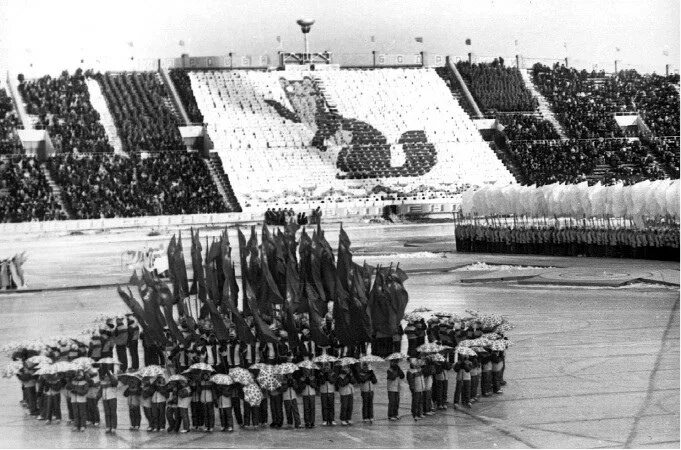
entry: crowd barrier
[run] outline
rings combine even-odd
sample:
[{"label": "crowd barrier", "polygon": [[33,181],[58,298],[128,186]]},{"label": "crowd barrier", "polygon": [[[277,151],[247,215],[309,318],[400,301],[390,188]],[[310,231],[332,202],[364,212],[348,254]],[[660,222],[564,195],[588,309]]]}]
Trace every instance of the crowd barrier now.
[{"label": "crowd barrier", "polygon": [[[263,206],[249,209],[240,213],[199,214],[187,215],[134,217],[128,218],[110,218],[36,222],[10,223],[0,224],[0,235],[24,233],[48,233],[121,229],[199,226],[215,226],[229,224],[249,223],[262,221],[267,207]],[[397,201],[393,200],[366,202],[360,201],[341,202],[333,204],[327,203],[304,203],[275,206],[274,210],[280,207],[292,208],[295,213],[305,212],[310,216],[311,211],[319,207],[322,213],[322,220],[340,220],[374,218],[383,216],[385,206],[394,206],[397,214],[422,215],[445,213],[452,213],[458,209],[460,204],[460,199],[434,199],[415,201]]]}]

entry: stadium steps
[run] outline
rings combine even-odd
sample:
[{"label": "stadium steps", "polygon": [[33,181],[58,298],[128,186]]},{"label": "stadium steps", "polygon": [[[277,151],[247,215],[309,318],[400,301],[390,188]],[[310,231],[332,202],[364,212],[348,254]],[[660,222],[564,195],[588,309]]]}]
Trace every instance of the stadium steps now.
[{"label": "stadium steps", "polygon": [[454,98],[471,119],[482,118],[483,114],[479,109],[458,71],[453,63],[448,62],[448,64],[442,67],[436,68],[436,73],[442,78],[449,88]]},{"label": "stadium steps", "polygon": [[114,149],[114,153],[119,154],[124,153],[123,149],[123,145],[121,140],[114,120],[110,112],[106,99],[103,94],[102,90],[97,80],[87,77],[86,82],[90,97],[90,101],[93,107],[98,113],[100,117],[100,121],[105,131],[108,140]]},{"label": "stadium steps", "polygon": [[551,123],[562,140],[563,139],[568,139],[562,126],[556,118],[546,98],[539,92],[531,78],[530,71],[528,70],[521,70],[521,75],[527,88],[537,100],[539,105],[538,109],[543,119]]},{"label": "stadium steps", "polygon": [[64,200],[60,186],[55,182],[50,171],[45,163],[42,163],[40,166],[44,173],[46,179],[54,197],[61,208],[66,214],[69,220],[75,219],[75,217],[70,207],[69,208]]},{"label": "stadium steps", "polygon": [[209,159],[204,159],[213,180],[229,211],[230,212],[241,212],[242,209],[236,197],[229,181],[228,177],[224,171],[220,157],[216,152],[210,152]]},{"label": "stadium steps", "polygon": [[182,122],[183,125],[189,125],[191,122],[187,113],[186,112],[174,85],[171,80],[167,69],[162,67],[156,74],[160,82],[166,86],[170,95],[170,99],[164,99],[164,102],[169,109],[174,112],[178,121]]},{"label": "stadium steps", "polygon": [[488,142],[489,145],[499,159],[513,176],[518,183],[524,185],[529,185],[528,181],[519,169],[518,165],[515,159],[508,150],[502,148],[494,142]]},{"label": "stadium steps", "polygon": [[25,104],[18,88],[18,79],[9,73],[7,75],[7,90],[13,101],[15,109],[24,129],[30,129],[34,128],[37,117],[32,120],[30,119],[25,107]]}]

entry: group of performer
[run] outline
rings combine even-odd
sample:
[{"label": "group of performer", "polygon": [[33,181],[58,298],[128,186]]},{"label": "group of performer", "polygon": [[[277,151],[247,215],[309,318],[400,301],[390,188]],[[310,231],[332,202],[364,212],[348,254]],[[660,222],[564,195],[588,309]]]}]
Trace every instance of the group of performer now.
[{"label": "group of performer", "polygon": [[[301,327],[300,348],[290,349],[284,335],[279,343],[266,342],[242,343],[231,333],[230,340],[219,342],[208,323],[199,322],[193,333],[184,321],[179,322],[187,344],[174,343],[163,350],[147,342],[132,316],[112,318],[92,334],[89,344],[78,340],[62,340],[39,351],[22,348],[14,352],[13,359],[21,363],[17,375],[22,384],[23,404],[30,415],[48,423],[60,422],[63,401],[74,431],[84,431],[87,425],[100,426],[100,399],[102,403],[106,433],[115,433],[118,423],[118,401],[121,395],[127,405],[131,431],[142,428],[142,414],[146,419],[147,431],[187,432],[217,430],[216,417],[222,431],[232,432],[236,427],[257,429],[262,427],[281,428],[284,424],[284,411],[289,428],[316,427],[316,397],[320,396],[323,425],[336,426],[336,391],[340,396],[339,419],[342,426],[352,425],[355,390],[360,390],[362,422],[372,424],[374,419],[373,399],[379,379],[384,379],[388,397],[388,420],[400,420],[399,409],[402,392],[408,387],[411,394],[411,415],[415,421],[447,408],[450,376],[455,380],[454,406],[471,407],[479,398],[502,393],[506,340],[503,333],[511,328],[501,320],[490,321],[488,316],[475,316],[463,319],[445,313],[425,318],[413,312],[406,316],[407,355],[397,352],[384,358],[388,365],[383,376],[374,370],[373,364],[384,364],[382,358],[367,353],[368,346],[318,348],[310,338],[305,327]],[[139,339],[142,343],[144,367],[139,368]],[[408,367],[401,365],[407,359]]]},{"label": "group of performer", "polygon": [[458,252],[471,252],[517,254],[533,254],[559,256],[577,256],[668,260],[679,261],[679,226],[654,227],[642,229],[624,227],[602,228],[594,228],[567,225],[562,227],[556,227],[552,225],[510,226],[495,224],[458,223],[455,228],[456,246]]}]

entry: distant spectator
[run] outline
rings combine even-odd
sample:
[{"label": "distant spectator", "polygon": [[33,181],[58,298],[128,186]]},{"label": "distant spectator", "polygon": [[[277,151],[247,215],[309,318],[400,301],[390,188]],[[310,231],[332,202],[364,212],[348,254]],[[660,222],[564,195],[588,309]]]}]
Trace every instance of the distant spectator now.
[{"label": "distant spectator", "polygon": [[42,169],[34,158],[22,156],[13,156],[4,160],[0,160],[0,223],[11,222],[22,222],[56,220],[62,220],[67,217],[53,196]]},{"label": "distant spectator", "polygon": [[100,117],[91,104],[88,90],[82,70],[78,69],[72,76],[66,70],[57,78],[53,78],[48,75],[33,81],[27,81],[20,75],[19,90],[26,104],[26,113],[38,116],[37,128],[48,130],[54,146],[64,152],[112,152],[113,148],[108,142],[104,128],[99,121]]},{"label": "distant spectator", "polygon": [[133,72],[131,73],[109,73],[96,75],[108,104],[118,130],[124,149],[129,152],[144,151],[184,150],[185,146],[179,131],[178,126],[182,124],[172,106],[171,99],[157,73],[153,72]]},{"label": "distant spectator", "polygon": [[164,152],[145,156],[136,153],[128,156],[94,154],[81,157],[70,155],[52,158],[49,162],[50,169],[56,181],[61,185],[64,198],[77,218],[102,218],[227,212],[225,205],[215,186],[205,163],[199,155],[182,152]]},{"label": "distant spectator", "polygon": [[191,81],[186,71],[182,69],[172,69],[169,71],[170,77],[176,88],[178,94],[182,102],[186,112],[191,122],[197,124],[203,124],[203,117],[197,104],[191,85]]}]

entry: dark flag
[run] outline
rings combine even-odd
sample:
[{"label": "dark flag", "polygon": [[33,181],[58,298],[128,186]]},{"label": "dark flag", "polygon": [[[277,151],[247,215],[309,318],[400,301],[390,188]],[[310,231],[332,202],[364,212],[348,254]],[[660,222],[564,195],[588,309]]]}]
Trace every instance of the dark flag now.
[{"label": "dark flag", "polygon": [[242,315],[237,308],[235,304],[229,301],[225,301],[223,304],[230,313],[233,324],[234,323],[237,336],[238,340],[242,342],[247,344],[254,343],[256,340],[248,325],[245,321]]},{"label": "dark flag", "polygon": [[333,306],[334,332],[336,337],[343,346],[353,346],[356,342],[355,336],[352,329],[353,325],[351,319],[349,300],[349,293],[342,287],[341,283],[335,283],[336,291],[335,300]]},{"label": "dark flag", "polygon": [[180,300],[179,286],[177,277],[175,273],[174,255],[176,251],[176,238],[174,233],[168,245],[167,251],[168,267],[168,273],[173,287],[172,291],[176,302]]},{"label": "dark flag", "polygon": [[350,291],[351,297],[350,309],[351,321],[360,342],[367,342],[371,341],[372,333],[372,325],[368,305],[368,299],[365,291],[363,278],[361,273],[357,268],[362,266],[355,265],[355,270],[352,271]]},{"label": "dark flag", "polygon": [[395,330],[392,328],[390,315],[394,314],[392,308],[390,295],[388,292],[384,277],[384,271],[379,269],[376,274],[369,299],[369,306],[373,330],[373,334],[378,338],[392,337]]},{"label": "dark flag", "polygon": [[221,242],[222,272],[223,270],[224,281],[222,290],[223,294],[222,298],[223,306],[227,302],[231,302],[234,307],[238,307],[238,295],[239,289],[234,269],[234,265],[231,259],[231,248],[228,239],[224,238]]},{"label": "dark flag", "polygon": [[265,297],[272,303],[280,304],[284,302],[284,299],[279,290],[279,288],[273,278],[269,268],[269,264],[268,257],[267,253],[263,251],[262,255],[261,264],[262,273],[264,281],[264,286],[267,287],[266,291],[268,295]]},{"label": "dark flag", "polygon": [[191,232],[192,234],[192,244],[191,253],[193,272],[193,279],[196,286],[199,299],[203,302],[206,298],[206,289],[203,265],[202,264],[202,258],[201,254],[202,248],[200,242],[198,229],[195,235],[192,228]]},{"label": "dark flag", "polygon": [[319,309],[319,305],[323,302],[315,290],[310,284],[306,284],[305,288],[309,311],[309,318],[310,338],[319,346],[326,346],[330,345],[329,340],[325,333],[322,331],[323,318],[326,312],[322,313]]},{"label": "dark flag", "polygon": [[181,300],[185,299],[189,294],[189,288],[188,279],[182,244],[182,236],[180,230],[173,258],[174,264],[174,272],[177,279]]},{"label": "dark flag", "polygon": [[307,302],[303,302],[301,299],[301,293],[302,287],[298,271],[296,268],[294,258],[289,258],[286,267],[286,285],[287,303],[290,305],[293,312],[303,313],[308,311],[308,307]]},{"label": "dark flag", "polygon": [[351,242],[341,223],[339,235],[337,268],[338,280],[346,291],[349,291],[349,286],[350,272],[352,265],[352,255],[350,251]]},{"label": "dark flag", "polygon": [[184,344],[185,340],[174,318],[173,311],[173,307],[174,301],[172,293],[165,283],[157,279],[151,288],[155,290],[157,297],[158,297],[163,308],[166,322],[169,330],[176,342]]},{"label": "dark flag", "polygon": [[248,269],[247,260],[247,245],[245,237],[240,228],[237,229],[238,236],[239,248],[239,252],[241,272],[242,287],[243,303],[242,308],[245,315],[250,315],[250,309],[248,306],[248,302],[246,299],[246,282]]},{"label": "dark flag", "polygon": [[255,293],[251,287],[251,281],[247,279],[246,288],[246,297],[250,307],[258,336],[260,341],[276,343],[278,342],[278,338],[264,321],[261,316],[255,297]]},{"label": "dark flag", "polygon": [[391,314],[391,326],[393,330],[397,330],[400,322],[404,315],[409,299],[408,294],[403,285],[403,279],[406,280],[407,276],[398,266],[395,273],[388,277],[388,291],[390,295],[393,314]]}]

